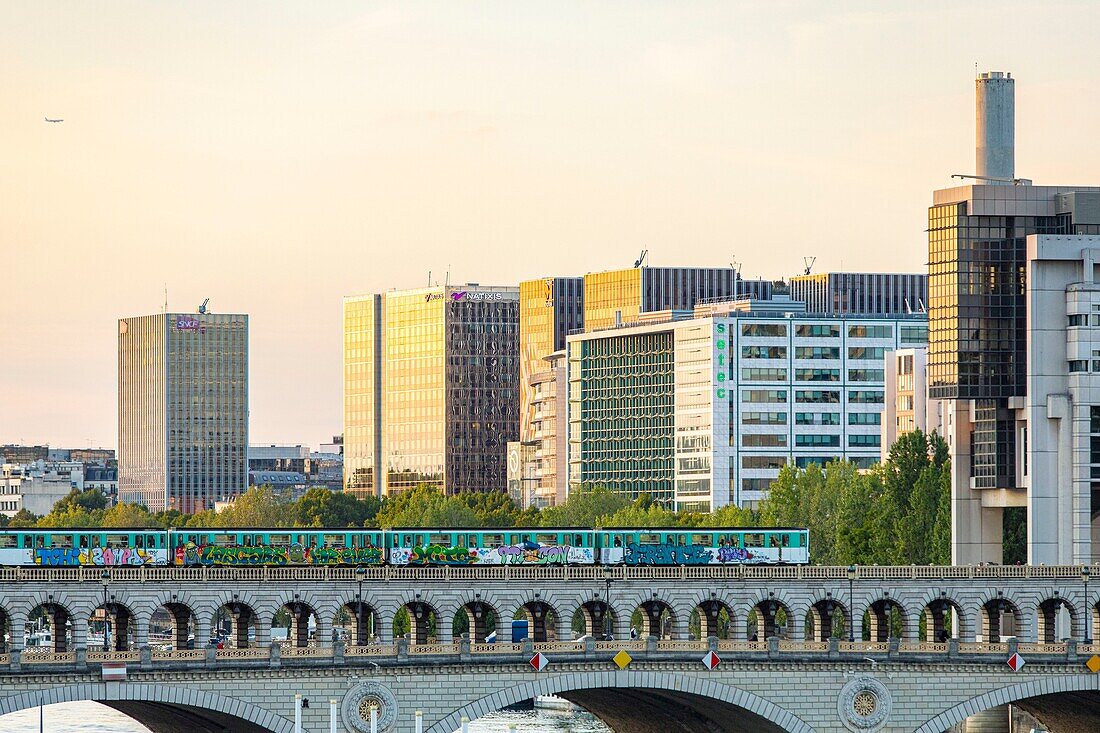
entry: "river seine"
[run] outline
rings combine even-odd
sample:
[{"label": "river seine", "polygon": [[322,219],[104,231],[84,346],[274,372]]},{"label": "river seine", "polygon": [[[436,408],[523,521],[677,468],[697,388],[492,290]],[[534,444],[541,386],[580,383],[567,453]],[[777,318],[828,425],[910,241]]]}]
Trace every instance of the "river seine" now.
[{"label": "river seine", "polygon": [[[549,710],[520,711],[502,711],[471,722],[470,733],[508,733],[510,724],[516,726],[516,733],[610,733],[609,729],[593,716],[581,711],[568,712]],[[93,702],[73,702],[43,707],[43,730],[47,733],[149,733],[148,729],[119,712]],[[4,733],[39,733],[39,709],[26,710],[0,717],[0,730]]]}]

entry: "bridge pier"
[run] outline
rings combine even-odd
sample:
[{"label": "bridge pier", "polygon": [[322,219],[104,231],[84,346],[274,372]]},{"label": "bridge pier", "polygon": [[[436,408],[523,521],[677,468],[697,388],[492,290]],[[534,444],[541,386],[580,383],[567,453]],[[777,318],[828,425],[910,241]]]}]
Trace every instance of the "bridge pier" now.
[{"label": "bridge pier", "polygon": [[982,711],[966,719],[966,733],[1010,733],[1009,706],[1003,705]]}]

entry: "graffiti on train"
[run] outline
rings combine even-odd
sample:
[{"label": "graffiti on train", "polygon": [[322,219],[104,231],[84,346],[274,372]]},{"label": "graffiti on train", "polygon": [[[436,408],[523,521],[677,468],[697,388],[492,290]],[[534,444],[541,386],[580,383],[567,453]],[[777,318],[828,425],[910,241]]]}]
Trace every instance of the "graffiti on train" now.
[{"label": "graffiti on train", "polygon": [[254,546],[230,545],[197,545],[189,543],[184,547],[176,548],[176,565],[227,566],[258,566],[313,565],[327,566],[356,565],[381,565],[383,560],[383,550],[377,547],[348,548],[344,547],[306,547],[300,544],[285,546],[258,545]]},{"label": "graffiti on train", "polygon": [[162,564],[166,554],[163,550],[147,550],[139,548],[112,548],[108,547],[80,548],[49,547],[33,549],[33,560],[36,565],[50,567],[76,567],[81,566],[114,567],[151,565]]}]

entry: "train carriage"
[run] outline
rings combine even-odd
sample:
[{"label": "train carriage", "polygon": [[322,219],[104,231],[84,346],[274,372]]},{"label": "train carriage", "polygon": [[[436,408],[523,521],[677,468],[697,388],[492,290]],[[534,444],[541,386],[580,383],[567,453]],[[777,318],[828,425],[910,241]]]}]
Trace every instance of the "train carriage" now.
[{"label": "train carriage", "polygon": [[653,565],[758,564],[809,564],[809,543],[808,530],[796,528],[660,528],[654,529],[618,528],[595,530],[600,564]]},{"label": "train carriage", "polygon": [[55,567],[77,567],[81,566],[102,567],[157,565],[167,565],[169,556],[167,534],[163,529],[137,528],[54,528],[40,529],[0,529],[0,566]]},{"label": "train carriage", "polygon": [[293,565],[338,566],[380,565],[384,562],[384,532],[375,529],[241,528],[222,529],[186,528],[169,530],[169,542],[174,564],[189,566],[280,566]]},{"label": "train carriage", "polygon": [[595,534],[593,530],[580,528],[490,528],[451,529],[396,528],[386,531],[388,562],[392,565],[591,565],[595,563]]}]

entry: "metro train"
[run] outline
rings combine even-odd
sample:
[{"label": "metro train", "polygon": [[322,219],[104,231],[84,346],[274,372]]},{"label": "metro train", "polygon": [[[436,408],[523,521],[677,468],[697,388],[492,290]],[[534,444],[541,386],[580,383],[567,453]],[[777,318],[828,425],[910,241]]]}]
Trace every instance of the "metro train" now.
[{"label": "metro train", "polygon": [[643,565],[809,564],[809,536],[806,528],[619,528],[597,529],[573,528],[328,529],[308,528],[191,528],[169,529],[111,528],[47,529],[0,529],[0,566],[46,567],[203,566],[302,566]]}]

